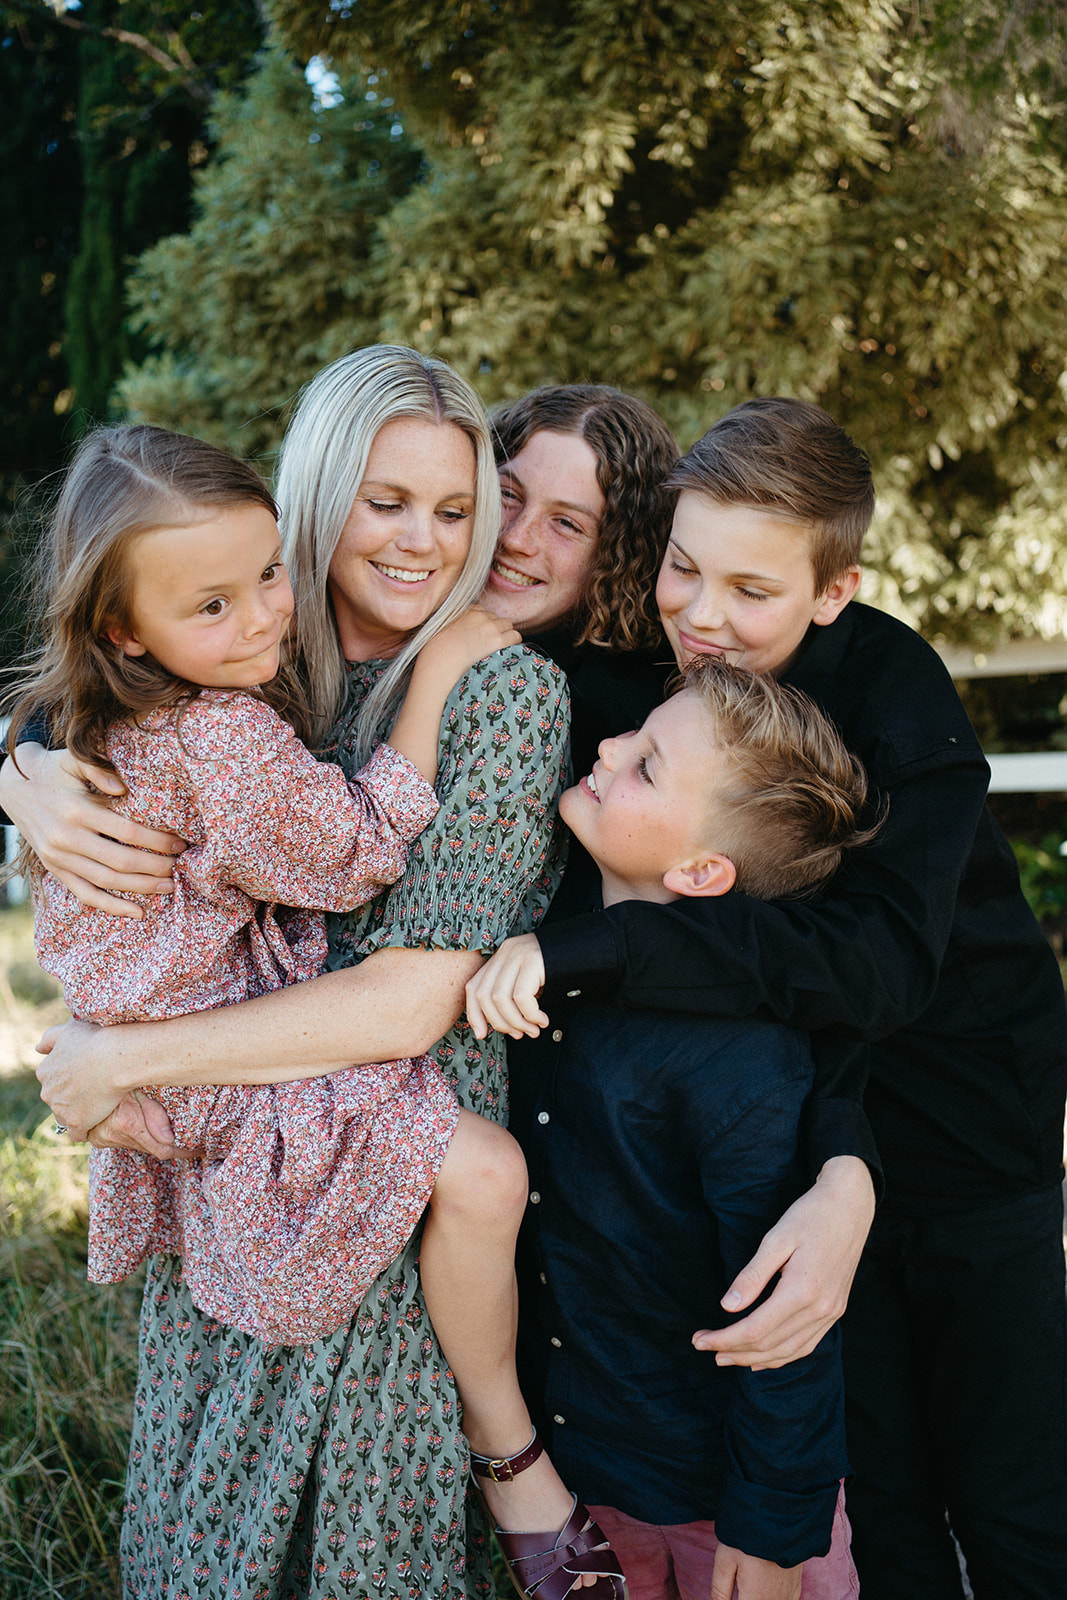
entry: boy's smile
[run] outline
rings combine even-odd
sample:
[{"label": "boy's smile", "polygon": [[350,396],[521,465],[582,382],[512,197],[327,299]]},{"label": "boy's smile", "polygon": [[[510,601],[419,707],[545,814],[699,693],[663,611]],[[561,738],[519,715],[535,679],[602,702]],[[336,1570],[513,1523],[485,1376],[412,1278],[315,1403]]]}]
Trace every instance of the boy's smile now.
[{"label": "boy's smile", "polygon": [[856,592],[860,568],[851,566],[820,595],[816,595],[810,549],[811,531],[803,524],[774,511],[742,505],[724,505],[703,494],[686,489],[679,497],[671,537],[657,583],[656,597],[664,629],[679,665],[703,653],[725,654],[731,665],[777,674],[786,669],[801,646],[809,626],[831,623]]},{"label": "boy's smile", "polygon": [[714,793],[722,785],[727,758],[714,741],[714,720],[696,692],[683,691],[655,709],[638,731],[602,741],[592,773],[561,795],[560,815],[594,859],[602,872],[605,905],[624,898],[669,901],[681,891],[664,883],[673,870],[707,858],[715,848],[707,842],[712,833]]}]

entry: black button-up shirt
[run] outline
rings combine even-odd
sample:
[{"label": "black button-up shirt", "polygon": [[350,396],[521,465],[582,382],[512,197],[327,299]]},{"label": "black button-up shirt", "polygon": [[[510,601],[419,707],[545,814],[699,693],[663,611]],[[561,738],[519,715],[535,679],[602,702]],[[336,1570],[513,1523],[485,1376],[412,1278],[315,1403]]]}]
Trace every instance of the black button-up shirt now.
[{"label": "black button-up shirt", "polygon": [[772,1023],[681,1018],[591,1004],[571,993],[541,1040],[509,1044],[513,1129],[528,1155],[531,1192],[520,1250],[521,1374],[559,1471],[587,1502],[610,1504],[642,1520],[663,1524],[715,1518],[719,1538],[749,1553],[789,1565],[828,1549],[839,1478],[846,1470],[838,1333],[834,1329],[811,1357],[774,1371],[723,1368],[690,1345],[694,1330],[728,1321],[718,1302],[733,1277],[799,1190],[796,1128],[813,1076],[807,1036]]}]

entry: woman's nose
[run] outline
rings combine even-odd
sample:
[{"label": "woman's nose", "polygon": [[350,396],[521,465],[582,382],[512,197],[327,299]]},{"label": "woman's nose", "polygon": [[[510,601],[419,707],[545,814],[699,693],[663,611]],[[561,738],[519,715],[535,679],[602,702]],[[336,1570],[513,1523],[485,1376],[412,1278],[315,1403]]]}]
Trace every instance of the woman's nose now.
[{"label": "woman's nose", "polygon": [[423,554],[434,550],[435,538],[432,512],[424,512],[417,508],[411,507],[405,514],[401,526],[395,535],[394,542],[398,550],[414,554]]}]

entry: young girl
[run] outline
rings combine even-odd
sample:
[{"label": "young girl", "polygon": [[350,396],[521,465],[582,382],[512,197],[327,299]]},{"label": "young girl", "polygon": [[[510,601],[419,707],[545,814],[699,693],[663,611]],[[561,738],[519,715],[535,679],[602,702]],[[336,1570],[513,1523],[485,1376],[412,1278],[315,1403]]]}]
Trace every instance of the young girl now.
[{"label": "young girl", "polygon": [[[252,468],[210,445],[150,427],[127,427],[93,433],[76,453],[53,517],[45,635],[34,673],[16,700],[11,738],[34,706],[68,742],[117,771],[127,789],[121,809],[187,838],[172,897],[143,901],[143,920],[112,918],[81,906],[57,880],[32,863],[38,959],[61,983],[73,1014],[102,1023],[163,1017],[224,1004],[313,976],[326,955],[322,910],[360,906],[401,875],[409,843],[434,815],[438,723],[455,677],[515,635],[486,612],[470,612],[428,642],[391,735],[349,785],[337,767],[314,759],[276,708],[294,708],[281,656],[294,601],[281,554],[274,502]],[[340,1327],[416,1226],[462,1121],[456,1166],[464,1184],[479,1181],[470,1159],[498,1161],[490,1181],[508,1176],[501,1130],[464,1111],[426,1057],[343,1071],[328,1078],[267,1088],[151,1089],[194,1159],[170,1166],[122,1149],[92,1151],[89,1277],[116,1282],[160,1250],[179,1254],[199,1308],[272,1344],[310,1340]]]}]

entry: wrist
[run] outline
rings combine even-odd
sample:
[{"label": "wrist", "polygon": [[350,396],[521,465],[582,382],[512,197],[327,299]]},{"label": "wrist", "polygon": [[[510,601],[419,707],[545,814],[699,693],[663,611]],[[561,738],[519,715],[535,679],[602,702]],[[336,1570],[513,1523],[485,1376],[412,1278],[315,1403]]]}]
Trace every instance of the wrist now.
[{"label": "wrist", "polygon": [[842,1154],[828,1158],[820,1168],[816,1181],[818,1187],[837,1195],[847,1196],[856,1203],[869,1202],[872,1212],[875,1204],[875,1187],[868,1164],[858,1155]]}]

